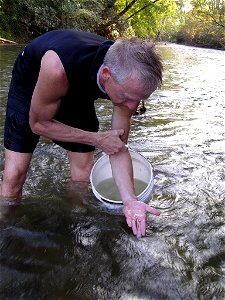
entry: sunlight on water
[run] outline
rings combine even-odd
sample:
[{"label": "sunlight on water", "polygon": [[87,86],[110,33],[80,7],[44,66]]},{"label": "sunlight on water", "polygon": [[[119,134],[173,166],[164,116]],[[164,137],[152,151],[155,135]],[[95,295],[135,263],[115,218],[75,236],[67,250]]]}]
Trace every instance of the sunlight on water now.
[{"label": "sunlight on water", "polygon": [[[0,299],[118,299],[123,300],[142,299],[184,299],[225,300],[225,224],[224,220],[225,180],[225,130],[225,51],[220,51],[168,44],[157,47],[164,57],[164,84],[162,90],[155,92],[145,104],[147,108],[146,114],[133,117],[129,147],[145,156],[154,167],[154,191],[150,204],[162,211],[159,217],[148,215],[147,220],[146,237],[139,239],[135,238],[127,226],[121,209],[110,209],[94,197],[89,184],[84,183],[71,183],[67,156],[65,151],[42,138],[35,152],[24,190],[23,202],[19,205],[1,206],[0,219]],[[12,62],[22,47],[0,47],[0,70],[1,74],[0,89],[0,139],[2,140],[5,106]],[[97,108],[101,130],[109,129],[112,108],[109,101],[97,100]],[[0,172],[3,168],[3,146],[1,142],[0,147]]]}]

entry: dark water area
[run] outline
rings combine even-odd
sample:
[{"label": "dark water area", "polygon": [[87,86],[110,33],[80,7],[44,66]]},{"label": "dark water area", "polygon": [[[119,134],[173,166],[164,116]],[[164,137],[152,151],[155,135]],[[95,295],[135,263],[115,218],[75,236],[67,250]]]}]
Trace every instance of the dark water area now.
[{"label": "dark water area", "polygon": [[[145,238],[136,239],[126,224],[121,209],[112,209],[95,199],[89,184],[70,182],[68,159],[65,151],[46,139],[41,140],[35,152],[24,188],[23,202],[19,205],[1,206],[0,217],[0,299],[118,299],[125,300],[172,299],[187,299],[221,300],[225,298],[225,158],[225,52],[221,51],[169,44],[157,46],[164,59],[164,84],[162,90],[155,92],[145,104],[147,109],[146,114],[133,117],[129,146],[146,157],[153,166],[155,182],[153,194],[148,203],[162,211],[159,217],[147,216],[147,229]],[[21,47],[3,44],[0,48],[0,175],[2,174],[4,158],[3,143],[3,128],[6,100],[13,62]],[[98,100],[96,105],[102,131],[110,128],[111,104],[105,100]]]}]

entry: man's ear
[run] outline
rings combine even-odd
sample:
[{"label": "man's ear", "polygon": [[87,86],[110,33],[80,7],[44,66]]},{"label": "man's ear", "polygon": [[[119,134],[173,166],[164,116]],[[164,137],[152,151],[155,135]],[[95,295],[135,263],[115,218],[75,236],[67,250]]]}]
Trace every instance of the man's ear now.
[{"label": "man's ear", "polygon": [[102,74],[102,79],[105,81],[109,79],[111,75],[111,71],[109,67],[104,65],[102,69],[101,76]]}]

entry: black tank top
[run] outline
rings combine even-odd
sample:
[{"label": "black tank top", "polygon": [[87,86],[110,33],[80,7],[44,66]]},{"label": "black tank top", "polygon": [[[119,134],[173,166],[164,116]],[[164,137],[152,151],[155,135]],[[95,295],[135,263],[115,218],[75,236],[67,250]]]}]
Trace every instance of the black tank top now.
[{"label": "black tank top", "polygon": [[69,83],[69,89],[67,95],[62,98],[62,105],[66,104],[71,108],[75,107],[77,101],[90,101],[94,102],[97,98],[109,98],[106,94],[102,93],[98,87],[96,79],[98,71],[103,62],[104,57],[108,49],[114,42],[93,33],[76,31],[74,30],[53,30],[38,37],[30,42],[19,56],[13,70],[14,78],[16,82],[17,91],[20,91],[27,99],[31,99],[37,80],[43,55],[49,50],[55,51],[59,57],[64,67]]}]

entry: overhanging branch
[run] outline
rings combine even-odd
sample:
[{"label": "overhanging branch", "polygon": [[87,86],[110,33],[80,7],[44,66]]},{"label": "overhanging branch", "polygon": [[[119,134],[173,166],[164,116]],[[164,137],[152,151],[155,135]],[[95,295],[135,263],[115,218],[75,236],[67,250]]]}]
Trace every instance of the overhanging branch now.
[{"label": "overhanging branch", "polygon": [[[99,28],[103,29],[103,28],[105,29],[113,24],[117,23],[121,17],[125,15],[129,10],[130,9],[139,1],[137,0],[132,0],[128,5],[128,3],[126,0],[126,5],[124,9],[120,12],[113,18],[104,24],[100,25]],[[135,15],[141,11],[152,5],[152,6],[157,2],[162,0],[156,0],[152,1],[148,4],[144,6],[133,14],[126,19],[130,19],[133,15]]]}]

